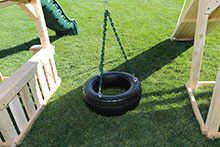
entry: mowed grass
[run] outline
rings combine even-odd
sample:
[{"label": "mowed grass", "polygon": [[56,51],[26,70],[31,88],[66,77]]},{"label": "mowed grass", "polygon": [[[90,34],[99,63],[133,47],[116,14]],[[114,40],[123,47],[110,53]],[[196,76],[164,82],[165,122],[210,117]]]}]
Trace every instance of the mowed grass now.
[{"label": "mowed grass", "polygon": [[[169,39],[175,28],[178,17],[183,1],[181,0],[162,0],[158,1],[136,0],[111,0],[108,7],[128,57],[133,68],[142,85],[142,98],[138,107],[134,110],[129,112],[124,115],[115,117],[104,117],[88,110],[85,105],[82,99],[82,86],[89,78],[97,74],[100,59],[102,40],[102,31],[104,10],[102,1],[94,0],[81,0],[75,1],[61,0],[60,3],[69,17],[75,18],[78,23],[80,31],[80,35],[57,38],[54,32],[49,30],[50,39],[56,50],[55,58],[58,71],[63,83],[50,100],[48,104],[20,146],[24,147],[77,146],[93,147],[104,146],[190,146],[220,146],[220,139],[210,140],[201,134],[200,128],[193,113],[188,95],[184,85],[189,80],[193,46],[193,41],[185,42],[171,42]],[[27,49],[35,44],[39,44],[39,40],[35,23],[31,20],[16,6],[12,6],[0,10],[0,36],[1,40],[0,45],[0,71],[5,76],[9,76],[13,73],[31,57],[32,53]],[[220,40],[219,27],[207,36],[204,54],[200,80],[215,80],[220,60]],[[128,72],[126,65],[111,28],[108,23],[107,41],[104,71],[121,71]],[[204,119],[206,119],[212,93],[212,88],[206,87],[195,93]]]}]

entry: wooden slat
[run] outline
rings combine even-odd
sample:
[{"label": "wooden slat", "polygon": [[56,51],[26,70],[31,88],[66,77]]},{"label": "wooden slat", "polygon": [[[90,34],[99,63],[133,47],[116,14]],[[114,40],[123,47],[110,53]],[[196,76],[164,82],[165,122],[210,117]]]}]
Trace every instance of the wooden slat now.
[{"label": "wooden slat", "polygon": [[55,63],[54,57],[50,57],[52,58],[49,60],[51,65],[54,79],[55,83],[58,83],[56,82],[60,79],[58,75],[58,74]]},{"label": "wooden slat", "polygon": [[45,60],[43,61],[44,67],[43,65],[44,69],[44,72],[46,76],[48,84],[50,91],[54,89],[55,87],[55,83],[53,75],[54,77],[54,75],[51,68],[51,63],[50,65],[49,60]]},{"label": "wooden slat", "polygon": [[219,124],[220,126],[220,115],[219,111],[220,105],[220,89],[219,91],[220,87],[220,66],[219,69],[217,77],[215,86],[211,102],[208,113],[206,124],[208,127],[208,131],[217,132],[218,132]]},{"label": "wooden slat", "polygon": [[198,88],[205,86],[214,85],[215,85],[216,82],[214,81],[199,81],[198,84]]},{"label": "wooden slat", "polygon": [[39,64],[38,67],[38,71],[37,72],[38,78],[42,92],[42,93],[44,97],[44,99],[48,99],[50,97],[50,93],[47,82],[43,69],[41,64]]},{"label": "wooden slat", "polygon": [[198,11],[197,22],[195,36],[194,46],[192,62],[191,71],[190,81],[190,85],[192,89],[197,89],[199,78],[201,65],[203,52],[205,41],[207,27],[208,19],[208,15],[205,14],[206,8],[206,1],[200,0],[199,3]]},{"label": "wooden slat", "polygon": [[3,136],[6,141],[10,141],[9,142],[14,140],[17,135],[18,137],[18,135],[12,122],[8,113],[6,109],[2,109],[4,110],[0,111],[0,130]]},{"label": "wooden slat", "polygon": [[31,87],[32,94],[34,98],[37,108],[43,103],[43,99],[41,93],[38,82],[37,81],[36,76],[34,76],[29,83],[30,85],[30,89]]},{"label": "wooden slat", "polygon": [[34,75],[36,74],[37,70],[37,62],[27,62],[20,68],[8,79],[3,83],[0,86],[0,110],[4,109],[5,107],[17,94],[27,83],[33,76]]},{"label": "wooden slat", "polygon": [[34,7],[29,3],[25,4],[24,3],[20,3],[18,4],[21,9],[33,20],[35,20],[37,17]]},{"label": "wooden slat", "polygon": [[15,143],[19,145],[22,141],[27,133],[30,129],[40,114],[45,107],[44,103],[43,105],[42,105],[39,107],[34,115],[29,121],[22,132],[21,133],[20,135],[15,138]]},{"label": "wooden slat", "polygon": [[24,105],[26,111],[28,115],[29,119],[32,118],[36,111],[35,107],[34,106],[33,100],[32,99],[28,88],[26,84],[25,86],[21,91],[20,93],[22,101]]},{"label": "wooden slat", "polygon": [[38,31],[40,38],[41,44],[43,48],[48,48],[50,46],[50,42],[47,30],[45,21],[42,9],[40,0],[31,0],[31,3],[35,9],[35,10],[37,17],[36,22]]},{"label": "wooden slat", "polygon": [[9,104],[9,107],[12,113],[16,123],[20,131],[21,132],[26,124],[27,122],[27,121],[24,111],[17,95]]}]

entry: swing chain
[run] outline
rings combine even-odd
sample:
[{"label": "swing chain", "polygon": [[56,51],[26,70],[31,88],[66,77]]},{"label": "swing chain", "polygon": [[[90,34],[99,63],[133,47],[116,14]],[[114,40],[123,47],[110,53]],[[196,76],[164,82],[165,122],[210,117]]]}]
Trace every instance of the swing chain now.
[{"label": "swing chain", "polygon": [[101,88],[102,90],[103,76],[103,72],[104,62],[105,48],[106,33],[107,29],[107,18],[108,14],[107,12],[109,11],[105,10],[104,17],[103,33],[103,38],[102,49],[101,58],[99,70],[100,71],[99,73],[100,75],[99,88],[98,96],[101,97],[102,97]]},{"label": "swing chain", "polygon": [[109,12],[108,13],[109,19],[114,32],[116,37],[121,50],[124,57],[126,61],[126,63],[128,67],[131,74],[135,77],[134,74],[133,70],[130,64],[125,52],[119,37],[117,31],[116,33],[116,29],[113,22]]},{"label": "swing chain", "polygon": [[108,0],[104,0],[103,4],[104,6],[104,10],[108,10],[109,7]]},{"label": "swing chain", "polygon": [[137,77],[134,76],[133,70],[130,64],[123,47],[117,32],[111,17],[109,11],[105,9],[104,17],[103,34],[103,40],[102,49],[100,65],[99,70],[100,68],[99,76],[100,74],[99,89],[98,96],[101,97],[102,97],[102,93],[101,93],[103,81],[103,71],[104,63],[105,47],[106,36],[107,26],[107,17],[109,17],[110,22],[116,37],[121,50],[124,57],[126,61],[126,63],[128,67],[130,72],[133,75],[134,79],[133,77],[134,82],[137,82]]}]

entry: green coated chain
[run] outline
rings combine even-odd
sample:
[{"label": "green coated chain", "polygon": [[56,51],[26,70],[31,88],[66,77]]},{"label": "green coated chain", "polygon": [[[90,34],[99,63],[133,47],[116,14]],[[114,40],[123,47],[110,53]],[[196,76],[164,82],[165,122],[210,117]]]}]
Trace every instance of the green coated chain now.
[{"label": "green coated chain", "polygon": [[99,87],[99,91],[98,93],[99,97],[102,97],[102,93],[101,93],[103,81],[103,70],[104,64],[105,48],[106,35],[107,27],[107,17],[109,17],[110,22],[116,37],[121,50],[124,57],[126,61],[126,63],[128,67],[130,72],[134,77],[134,81],[138,80],[137,79],[134,75],[132,68],[127,57],[121,42],[113,22],[109,12],[106,8],[105,10],[104,17],[103,34],[103,38],[101,58],[99,70],[100,70],[100,74]]}]

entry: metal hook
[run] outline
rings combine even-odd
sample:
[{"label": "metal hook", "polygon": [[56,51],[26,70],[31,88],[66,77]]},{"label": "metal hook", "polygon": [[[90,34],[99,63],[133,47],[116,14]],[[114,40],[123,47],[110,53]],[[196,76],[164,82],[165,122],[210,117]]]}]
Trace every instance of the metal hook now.
[{"label": "metal hook", "polygon": [[109,7],[108,0],[104,0],[103,4],[104,6],[104,10],[108,10]]},{"label": "metal hook", "polygon": [[136,83],[138,79],[137,80],[137,76],[136,78],[134,74],[132,75],[133,77],[133,79],[135,83]]}]

